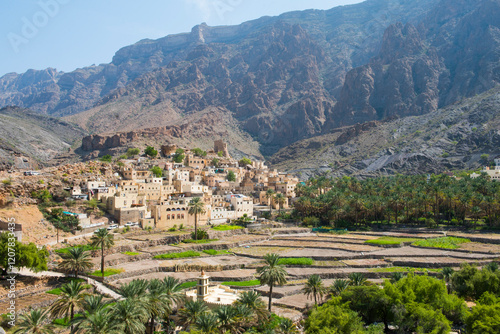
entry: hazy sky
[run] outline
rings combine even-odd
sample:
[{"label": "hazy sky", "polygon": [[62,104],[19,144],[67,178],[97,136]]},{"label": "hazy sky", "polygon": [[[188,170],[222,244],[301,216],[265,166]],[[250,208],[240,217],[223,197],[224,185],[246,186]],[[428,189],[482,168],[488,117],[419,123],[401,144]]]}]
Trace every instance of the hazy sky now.
[{"label": "hazy sky", "polygon": [[79,67],[110,62],[115,52],[120,48],[134,43],[145,38],[156,39],[170,34],[189,32],[194,25],[205,22],[209,25],[232,25],[267,15],[274,16],[288,11],[314,8],[319,9],[328,9],[336,6],[362,2],[360,0],[143,0],[10,0],[0,0],[0,47],[1,53],[0,76],[10,72],[23,72],[30,68],[37,69],[53,67],[63,71],[71,71]]}]

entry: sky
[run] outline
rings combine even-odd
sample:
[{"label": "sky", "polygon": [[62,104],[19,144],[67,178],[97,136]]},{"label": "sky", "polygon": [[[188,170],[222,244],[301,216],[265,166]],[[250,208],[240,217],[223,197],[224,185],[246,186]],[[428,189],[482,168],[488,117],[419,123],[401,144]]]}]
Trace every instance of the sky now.
[{"label": "sky", "polygon": [[44,69],[50,67],[66,72],[94,64],[109,63],[117,50],[145,38],[156,39],[167,35],[191,31],[192,27],[203,22],[211,26],[222,25],[233,25],[264,16],[274,16],[289,11],[311,9],[328,9],[336,6],[357,3],[362,0],[142,0],[0,0],[0,76],[10,72],[22,73],[29,69]]}]

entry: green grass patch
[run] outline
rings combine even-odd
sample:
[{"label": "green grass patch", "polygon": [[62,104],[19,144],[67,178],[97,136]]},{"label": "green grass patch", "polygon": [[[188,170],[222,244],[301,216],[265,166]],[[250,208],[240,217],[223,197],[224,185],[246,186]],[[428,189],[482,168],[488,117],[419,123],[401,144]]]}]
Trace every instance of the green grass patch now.
[{"label": "green grass patch", "polygon": [[453,237],[442,237],[438,238],[435,238],[423,240],[419,240],[413,243],[414,246],[426,247],[446,249],[455,249],[459,248],[461,244],[470,242],[469,239]]},{"label": "green grass patch", "polygon": [[258,280],[251,280],[249,281],[230,281],[221,283],[221,285],[230,286],[247,287],[252,286],[256,286],[261,285],[260,281]]},{"label": "green grass patch", "polygon": [[375,245],[400,245],[403,243],[412,243],[417,241],[420,239],[411,238],[407,238],[387,237],[381,237],[381,238],[370,240],[366,240],[365,243]]},{"label": "green grass patch", "polygon": [[195,287],[197,284],[197,282],[195,281],[189,281],[191,282],[187,282],[180,284],[181,289],[186,289]]},{"label": "green grass patch", "polygon": [[278,262],[279,265],[312,265],[314,262],[315,261],[311,258],[280,258]]},{"label": "green grass patch", "polygon": [[196,240],[190,239],[186,239],[181,242],[186,243],[203,244],[208,243],[220,240],[218,239],[204,239]]},{"label": "green grass patch", "polygon": [[222,231],[235,230],[239,229],[243,229],[243,227],[242,226],[234,225],[220,225],[212,227],[213,230]]},{"label": "green grass patch", "polygon": [[[52,322],[55,325],[63,327],[68,327],[70,322],[70,318],[68,317],[63,317],[65,318],[61,318],[53,319]],[[78,314],[78,313],[74,315],[74,317],[81,316],[81,314]]]},{"label": "green grass patch", "polygon": [[[118,268],[110,268],[104,270],[104,276],[106,277],[114,275],[119,274],[125,271],[124,269]],[[102,276],[101,270],[97,270],[93,272],[89,275],[98,276]]]},{"label": "green grass patch", "polygon": [[184,251],[186,252],[175,253],[163,254],[157,255],[152,258],[156,259],[167,259],[182,258],[197,257],[201,255],[199,252],[193,251]]},{"label": "green grass patch", "polygon": [[122,254],[129,255],[129,256],[133,256],[141,254],[140,252],[133,252],[125,251],[127,252],[122,252]]},{"label": "green grass patch", "polygon": [[49,294],[58,295],[58,297],[61,293],[61,289],[60,288],[56,288],[48,291],[45,292]]},{"label": "green grass patch", "polygon": [[99,249],[98,247],[93,247],[87,244],[88,245],[81,245],[69,247],[67,247],[55,250],[56,253],[62,254],[66,254],[69,252],[69,248],[78,247],[83,247],[85,251],[93,251]]},{"label": "green grass patch", "polygon": [[203,253],[210,255],[224,255],[233,254],[227,250],[219,250],[209,249],[207,250],[203,250]]}]

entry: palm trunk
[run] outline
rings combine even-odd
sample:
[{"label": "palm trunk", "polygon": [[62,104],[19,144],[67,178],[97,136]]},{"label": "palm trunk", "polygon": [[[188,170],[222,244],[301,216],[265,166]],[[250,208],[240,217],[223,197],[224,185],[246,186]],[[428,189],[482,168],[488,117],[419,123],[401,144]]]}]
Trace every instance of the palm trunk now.
[{"label": "palm trunk", "polygon": [[317,298],[316,293],[313,294],[314,296],[315,305],[317,306]]},{"label": "palm trunk", "polygon": [[102,276],[104,279],[104,242],[101,246],[101,270]]},{"label": "palm trunk", "polygon": [[56,234],[57,238],[56,236],[57,240],[56,238],[56,243],[59,243],[59,230],[56,226]]},{"label": "palm trunk", "polygon": [[268,311],[271,312],[272,298],[273,285],[271,284],[269,285],[270,289],[269,292],[269,296]]},{"label": "palm trunk", "polygon": [[[74,317],[74,308],[72,305],[70,308],[70,321],[72,321]],[[74,326],[72,324],[71,327],[71,333],[73,333]]]},{"label": "palm trunk", "polygon": [[153,320],[155,320],[154,316],[151,317],[150,328],[150,333],[153,334],[154,332],[154,325],[155,321]]},{"label": "palm trunk", "polygon": [[195,214],[195,240],[197,240],[197,216],[199,215]]}]

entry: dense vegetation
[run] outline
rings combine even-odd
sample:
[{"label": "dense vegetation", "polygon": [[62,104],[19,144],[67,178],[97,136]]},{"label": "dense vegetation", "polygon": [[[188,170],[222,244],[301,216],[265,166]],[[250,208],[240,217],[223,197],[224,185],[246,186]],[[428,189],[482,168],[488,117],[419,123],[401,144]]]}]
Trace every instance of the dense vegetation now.
[{"label": "dense vegetation", "polygon": [[[396,274],[391,281],[386,280],[382,288],[364,283],[355,285],[353,281],[337,280],[330,288],[334,296],[323,305],[312,310],[306,322],[306,334],[319,333],[425,333],[448,334],[451,328],[466,328],[468,333],[500,333],[500,272],[497,264],[494,263],[480,270],[467,264],[456,272],[449,268],[442,269],[443,280],[424,275],[419,277],[411,272],[406,276]],[[469,311],[464,300],[475,301],[477,305]],[[376,326],[380,323],[384,326]]]},{"label": "dense vegetation", "polygon": [[485,174],[475,179],[464,176],[460,178],[455,178],[444,174],[427,177],[423,175],[384,177],[362,180],[346,177],[338,179],[330,179],[323,177],[312,179],[305,184],[297,186],[297,191],[299,198],[295,205],[295,214],[301,218],[318,217],[323,225],[331,224],[337,227],[352,227],[381,222],[385,223],[422,225],[434,228],[437,224],[458,225],[469,227],[479,223],[484,224],[489,228],[500,227],[500,182],[491,182]]}]

